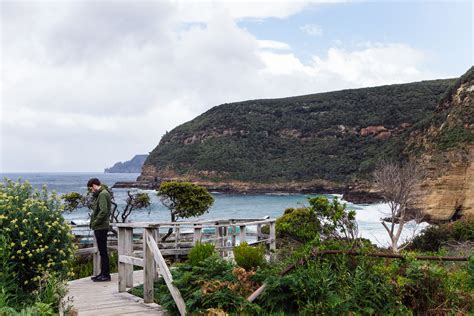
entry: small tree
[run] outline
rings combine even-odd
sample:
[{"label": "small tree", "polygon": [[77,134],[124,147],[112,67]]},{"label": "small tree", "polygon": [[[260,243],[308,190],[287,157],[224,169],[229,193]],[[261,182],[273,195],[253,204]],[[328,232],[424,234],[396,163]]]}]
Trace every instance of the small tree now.
[{"label": "small tree", "polygon": [[[172,181],[170,182],[163,182],[158,189],[157,194],[164,206],[170,210],[171,219],[172,223],[176,221],[180,218],[187,218],[201,215],[207,212],[214,202],[214,199],[205,188],[199,186],[188,182],[180,182]],[[174,229],[170,228],[167,234],[162,239],[163,242],[170,236]]]},{"label": "small tree", "polygon": [[410,220],[414,219],[419,220],[419,213],[413,208],[413,204],[416,193],[416,188],[424,176],[413,160],[401,166],[397,163],[384,161],[378,166],[374,172],[374,176],[375,186],[380,192],[390,209],[389,217],[381,219],[381,223],[388,233],[391,240],[391,248],[394,253],[398,253],[402,248],[398,246],[400,237],[406,223]]},{"label": "small tree", "polygon": [[356,214],[354,210],[346,210],[346,204],[341,204],[336,197],[331,201],[325,197],[315,197],[309,199],[310,206],[305,208],[291,209],[286,209],[284,215],[277,219],[276,224],[276,229],[279,235],[283,235],[292,238],[301,242],[308,242],[316,238],[327,239],[344,239],[348,241],[352,241],[356,240],[358,233],[358,228],[355,219]]},{"label": "small tree", "polygon": [[[126,222],[133,211],[139,209],[144,209],[150,207],[150,196],[146,193],[135,193],[133,194],[129,191],[127,191],[127,197],[125,206],[121,209],[119,209],[117,204],[114,199],[113,193],[111,191],[112,207],[110,217],[110,222],[113,223]],[[62,198],[64,202],[65,211],[71,212],[81,208],[87,208],[92,212],[92,193],[81,194],[76,192],[72,192],[63,195]]]},{"label": "small tree", "polygon": [[355,219],[356,213],[354,210],[346,210],[346,204],[341,204],[336,196],[331,202],[325,197],[317,197],[309,199],[309,201],[311,210],[313,210],[320,221],[322,237],[328,239],[344,239],[350,241],[354,241],[358,236],[358,227]]}]

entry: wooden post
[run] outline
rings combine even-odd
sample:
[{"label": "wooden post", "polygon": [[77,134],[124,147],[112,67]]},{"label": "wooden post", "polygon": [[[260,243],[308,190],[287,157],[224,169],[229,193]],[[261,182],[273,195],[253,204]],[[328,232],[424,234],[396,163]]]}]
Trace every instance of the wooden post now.
[{"label": "wooden post", "polygon": [[160,235],[159,231],[160,227],[161,226],[157,225],[155,230],[154,231],[154,238],[158,243],[160,240]]},{"label": "wooden post", "polygon": [[218,221],[217,223],[216,221],[215,226],[216,224],[215,229],[215,240],[214,242],[216,250],[218,247],[219,249],[220,243],[220,227],[216,226],[218,225]]},{"label": "wooden post", "polygon": [[275,221],[271,221],[273,222],[270,222],[270,237],[269,235],[270,241],[270,250],[276,250],[276,234]]},{"label": "wooden post", "polygon": [[224,256],[224,249],[222,249],[222,248],[224,244],[224,232],[223,234],[224,229],[225,228],[220,226],[216,228],[218,233],[217,234],[217,244],[220,249],[219,253],[220,253],[221,256]]},{"label": "wooden post", "polygon": [[235,247],[236,245],[236,226],[231,226],[232,231],[231,232],[231,243],[232,247]]},{"label": "wooden post", "polygon": [[93,238],[93,247],[95,248],[95,252],[93,254],[93,272],[94,276],[95,276],[99,275],[100,271],[101,260],[100,259],[100,254],[98,248],[97,241],[94,233]]},{"label": "wooden post", "polygon": [[241,244],[246,241],[246,226],[244,225],[242,226],[240,226],[240,244]]},{"label": "wooden post", "polygon": [[261,233],[262,226],[261,224],[257,224],[257,241],[260,241],[262,238],[262,231]]},{"label": "wooden post", "polygon": [[[177,250],[181,247],[179,245],[180,233],[180,226],[178,225],[176,225],[174,231],[175,229],[175,250]],[[175,257],[176,262],[179,262],[179,255],[177,251]]]},{"label": "wooden post", "polygon": [[[157,244],[160,240],[160,235],[159,228],[160,230],[160,225],[158,225],[157,224],[156,229],[153,230],[154,234],[154,238],[157,242]],[[155,269],[156,273],[155,276],[155,280],[153,281],[157,281],[160,277],[160,270],[158,265],[155,261]]]},{"label": "wooden post", "polygon": [[153,235],[153,229],[145,228],[143,234],[143,248],[144,270],[143,283],[144,291],[143,295],[144,303],[152,303],[154,300],[154,278],[156,273],[155,264],[153,253],[149,247],[147,242],[149,238],[155,242]]},{"label": "wooden post", "polygon": [[196,227],[194,228],[193,245],[195,245],[199,242],[200,244],[202,237],[202,227]]},{"label": "wooden post", "polygon": [[228,252],[225,247],[227,247],[228,235],[228,226],[224,226],[223,228],[222,226],[222,236],[223,234],[222,243],[223,248],[224,246],[223,252],[223,256],[227,257],[228,256]]},{"label": "wooden post", "polygon": [[[132,256],[133,252],[133,229],[125,227],[119,227],[118,236],[118,256],[123,255]],[[127,287],[133,287],[133,264],[125,263],[119,261],[118,265],[119,279],[118,285],[119,289],[119,292],[125,292]]]}]

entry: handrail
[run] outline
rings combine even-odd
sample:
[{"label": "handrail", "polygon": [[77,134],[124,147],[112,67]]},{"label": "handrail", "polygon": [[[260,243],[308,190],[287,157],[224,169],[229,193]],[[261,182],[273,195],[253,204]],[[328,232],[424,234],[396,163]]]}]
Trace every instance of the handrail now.
[{"label": "handrail", "polygon": [[[186,255],[196,242],[210,242],[214,244],[217,251],[225,257],[236,245],[238,240],[245,242],[248,236],[252,236],[248,241],[251,246],[262,243],[267,244],[271,250],[276,249],[275,226],[277,220],[273,219],[258,218],[260,219],[237,219],[173,222],[148,222],[118,223],[114,224],[118,231],[118,245],[119,279],[118,286],[119,292],[124,292],[133,285],[133,266],[140,266],[144,268],[143,297],[145,303],[153,303],[154,295],[154,281],[159,275],[163,277],[182,316],[186,313],[185,304],[179,291],[172,283],[172,277],[162,255]],[[143,245],[141,254],[142,258],[138,257],[138,253],[134,251],[134,229],[139,229],[143,237],[141,241]],[[160,229],[172,227],[174,232],[166,242],[159,241]],[[270,229],[270,234],[262,234],[262,225],[268,225]],[[248,226],[257,226],[256,231],[249,232]],[[211,231],[204,232],[208,227]]]},{"label": "handrail", "polygon": [[176,304],[181,315],[186,315],[186,306],[184,301],[179,290],[173,283],[173,278],[171,273],[157,245],[151,234],[148,234],[146,242],[153,255],[154,260],[158,265],[164,280]]},{"label": "handrail", "polygon": [[256,218],[254,219],[219,219],[213,220],[191,221],[178,221],[172,222],[168,221],[158,222],[140,222],[118,223],[113,223],[112,226],[120,228],[120,227],[139,228],[153,228],[156,226],[192,226],[202,224],[206,226],[212,226],[233,225],[251,225],[258,224],[258,222],[269,223],[275,221],[275,219],[268,219]]}]

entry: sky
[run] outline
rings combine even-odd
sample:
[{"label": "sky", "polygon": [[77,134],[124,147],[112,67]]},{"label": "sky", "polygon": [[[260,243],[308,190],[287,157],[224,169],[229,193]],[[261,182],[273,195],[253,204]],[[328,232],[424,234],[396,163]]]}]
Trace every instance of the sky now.
[{"label": "sky", "polygon": [[286,1],[89,1],[0,1],[0,172],[97,172],[134,156],[152,151],[166,132],[219,104],[259,98],[274,98],[338,90],[461,76],[473,63],[473,5],[471,1],[330,1],[324,2]]}]

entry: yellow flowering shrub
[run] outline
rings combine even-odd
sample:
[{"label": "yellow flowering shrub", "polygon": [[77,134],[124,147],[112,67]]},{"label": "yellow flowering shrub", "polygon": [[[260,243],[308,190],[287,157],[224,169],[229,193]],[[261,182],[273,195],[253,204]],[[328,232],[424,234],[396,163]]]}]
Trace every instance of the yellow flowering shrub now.
[{"label": "yellow flowering shrub", "polygon": [[42,277],[46,273],[55,273],[60,276],[66,277],[70,272],[70,268],[74,253],[73,236],[68,225],[62,215],[62,205],[58,196],[54,193],[48,193],[46,186],[41,190],[34,190],[28,182],[14,182],[6,178],[0,185],[0,232],[8,243],[4,246],[8,247],[9,263],[15,273],[17,285],[25,292],[29,293],[37,288]]}]

